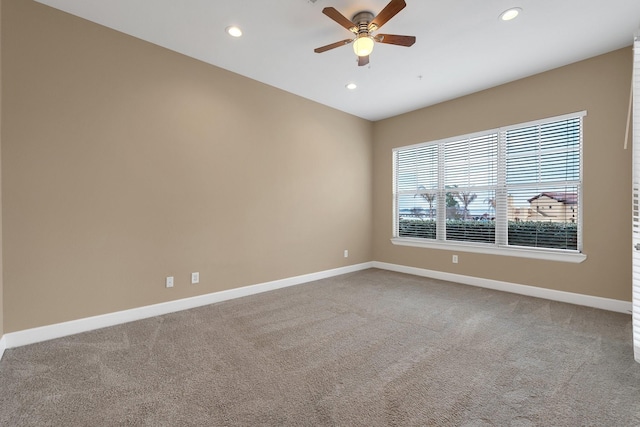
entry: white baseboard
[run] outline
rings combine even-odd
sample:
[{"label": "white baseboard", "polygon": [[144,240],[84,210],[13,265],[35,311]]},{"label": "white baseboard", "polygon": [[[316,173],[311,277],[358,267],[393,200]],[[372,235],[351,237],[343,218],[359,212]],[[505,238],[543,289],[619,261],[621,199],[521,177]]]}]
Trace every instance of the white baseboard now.
[{"label": "white baseboard", "polygon": [[45,326],[4,334],[0,340],[0,360],[6,349],[17,347],[120,324],[206,305],[327,278],[371,268],[376,268],[415,275],[502,291],[623,313],[631,314],[632,306],[631,302],[573,293],[468,276],[374,261],[360,264],[268,282],[147,306]]},{"label": "white baseboard", "polygon": [[9,333],[5,334],[0,342],[0,350],[4,342],[4,348],[12,348],[111,326],[206,305],[286,287],[292,286],[357,271],[372,268],[372,262],[359,264],[268,282],[178,300],[111,313],[50,325]]},{"label": "white baseboard", "polygon": [[0,360],[2,359],[4,352],[7,347],[6,344],[6,340],[4,334],[0,339]]},{"label": "white baseboard", "polygon": [[496,290],[578,305],[584,306],[628,314],[632,313],[632,303],[628,301],[617,300],[537,287],[468,276],[400,265],[374,261],[372,266],[376,268],[410,274],[425,277],[448,281]]}]

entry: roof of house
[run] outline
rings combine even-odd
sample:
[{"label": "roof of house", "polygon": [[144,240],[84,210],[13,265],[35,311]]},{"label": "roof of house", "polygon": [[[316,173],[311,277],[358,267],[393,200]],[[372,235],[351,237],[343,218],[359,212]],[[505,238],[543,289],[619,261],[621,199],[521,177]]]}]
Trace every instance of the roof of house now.
[{"label": "roof of house", "polygon": [[540,198],[544,196],[550,198],[568,205],[573,205],[577,204],[577,193],[569,192],[543,192],[532,198],[527,200],[530,204],[535,200]]}]

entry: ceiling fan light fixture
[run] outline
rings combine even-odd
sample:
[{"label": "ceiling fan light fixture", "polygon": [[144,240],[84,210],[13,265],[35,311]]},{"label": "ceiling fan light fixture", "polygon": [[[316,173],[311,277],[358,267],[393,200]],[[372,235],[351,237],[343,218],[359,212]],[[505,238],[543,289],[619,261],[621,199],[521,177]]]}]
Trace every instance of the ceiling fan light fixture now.
[{"label": "ceiling fan light fixture", "polygon": [[509,21],[515,19],[522,11],[522,9],[518,7],[514,7],[507,10],[506,10],[499,15],[500,20],[505,21]]},{"label": "ceiling fan light fixture", "polygon": [[225,30],[230,36],[235,37],[237,38],[242,36],[242,31],[239,27],[235,26],[228,26]]},{"label": "ceiling fan light fixture", "polygon": [[366,35],[360,35],[354,40],[353,45],[354,52],[357,56],[362,57],[370,55],[373,49],[375,43],[373,37]]}]

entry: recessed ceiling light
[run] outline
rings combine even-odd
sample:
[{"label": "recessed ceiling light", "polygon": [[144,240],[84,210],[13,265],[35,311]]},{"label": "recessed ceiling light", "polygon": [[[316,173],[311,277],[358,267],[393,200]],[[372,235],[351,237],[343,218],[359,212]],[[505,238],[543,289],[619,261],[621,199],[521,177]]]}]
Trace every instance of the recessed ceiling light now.
[{"label": "recessed ceiling light", "polygon": [[502,21],[509,21],[515,19],[522,11],[522,9],[518,7],[514,7],[507,10],[501,13],[499,17]]},{"label": "recessed ceiling light", "polygon": [[235,26],[230,26],[225,29],[225,30],[230,36],[235,37],[241,37],[242,35],[242,31],[239,27]]},{"label": "recessed ceiling light", "polygon": [[354,83],[348,83],[345,87],[350,90],[355,90],[357,87],[358,86]]}]

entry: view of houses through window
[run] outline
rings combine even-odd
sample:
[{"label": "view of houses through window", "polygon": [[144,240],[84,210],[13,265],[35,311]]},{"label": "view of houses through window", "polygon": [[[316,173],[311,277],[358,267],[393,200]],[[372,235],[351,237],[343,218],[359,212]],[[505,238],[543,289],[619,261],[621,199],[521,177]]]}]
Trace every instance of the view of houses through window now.
[{"label": "view of houses through window", "polygon": [[394,149],[394,195],[395,201],[394,238],[425,239],[434,242],[452,242],[549,249],[580,251],[581,172],[582,119],[585,112],[439,141]]}]

